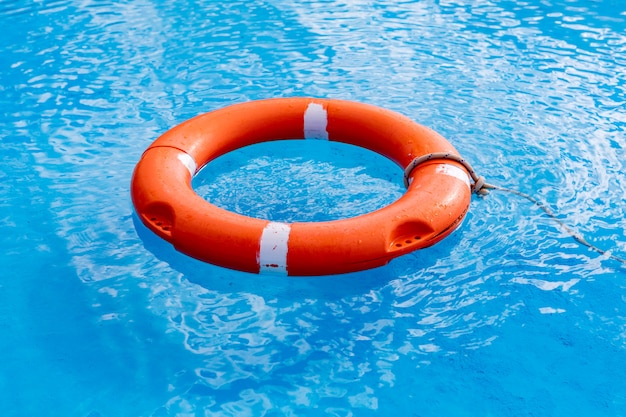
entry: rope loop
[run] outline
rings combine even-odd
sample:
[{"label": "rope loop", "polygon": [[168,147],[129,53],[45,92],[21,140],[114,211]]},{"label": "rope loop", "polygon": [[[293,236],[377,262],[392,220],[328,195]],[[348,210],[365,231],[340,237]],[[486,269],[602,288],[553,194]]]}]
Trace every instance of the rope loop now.
[{"label": "rope loop", "polygon": [[472,167],[465,159],[458,155],[444,152],[440,152],[436,153],[431,153],[414,158],[407,166],[404,171],[404,184],[407,189],[410,184],[410,177],[414,169],[425,162],[433,160],[450,160],[461,164],[466,170],[472,179],[473,183],[471,188],[473,193],[480,195],[485,195],[489,193],[488,189],[494,189],[494,187],[486,182],[484,177],[477,175]]}]

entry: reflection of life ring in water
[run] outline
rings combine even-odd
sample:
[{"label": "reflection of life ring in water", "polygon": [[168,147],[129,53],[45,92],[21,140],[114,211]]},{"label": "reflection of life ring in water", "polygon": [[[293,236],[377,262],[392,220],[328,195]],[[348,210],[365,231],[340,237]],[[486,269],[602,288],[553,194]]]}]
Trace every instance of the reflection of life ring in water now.
[{"label": "reflection of life ring in water", "polygon": [[[459,226],[469,207],[471,195],[470,179],[465,167],[454,160],[434,158],[411,165],[422,156],[443,153],[456,157],[458,153],[450,143],[437,133],[397,113],[369,105],[346,101],[305,98],[287,98],[256,101],[238,104],[198,116],[166,132],[145,151],[134,172],[131,189],[134,206],[142,222],[156,234],[174,245],[177,250],[195,258],[221,266],[254,273],[267,272],[294,275],[322,275],[343,273],[367,269],[383,265],[396,257],[437,243]],[[367,148],[388,158],[407,170],[408,191],[394,203],[373,212],[351,218],[325,222],[299,222],[288,224],[244,216],[216,207],[197,195],[191,187],[191,179],[198,169],[217,157],[244,146],[266,141],[297,138],[333,140]]]}]

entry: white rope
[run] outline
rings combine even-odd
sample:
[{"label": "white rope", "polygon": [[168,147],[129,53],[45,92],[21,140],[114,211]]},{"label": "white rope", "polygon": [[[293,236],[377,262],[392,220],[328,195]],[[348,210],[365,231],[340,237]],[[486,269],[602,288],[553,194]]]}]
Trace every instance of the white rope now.
[{"label": "white rope", "polygon": [[425,162],[433,160],[451,160],[460,163],[468,172],[474,182],[472,186],[471,185],[472,192],[482,195],[487,195],[490,189],[494,189],[495,187],[485,182],[485,178],[477,175],[469,163],[463,158],[461,156],[450,153],[440,152],[442,153],[432,153],[415,158],[406,166],[404,173],[404,184],[408,189],[410,176],[415,168]]},{"label": "white rope", "polygon": [[[486,182],[484,176],[478,176],[468,162],[460,156],[450,153],[431,153],[413,159],[406,167],[404,173],[404,184],[408,189],[410,176],[415,168],[428,161],[437,160],[451,160],[459,163],[466,169],[474,182],[471,187],[472,192],[482,196],[487,195],[490,190],[497,190],[511,193],[524,198],[531,202],[538,207],[548,216],[559,224],[563,230],[577,242],[603,255],[608,252],[589,243],[586,239],[557,217],[548,206],[530,195],[519,191],[490,184]],[[626,265],[626,259],[610,254],[609,258]]]}]

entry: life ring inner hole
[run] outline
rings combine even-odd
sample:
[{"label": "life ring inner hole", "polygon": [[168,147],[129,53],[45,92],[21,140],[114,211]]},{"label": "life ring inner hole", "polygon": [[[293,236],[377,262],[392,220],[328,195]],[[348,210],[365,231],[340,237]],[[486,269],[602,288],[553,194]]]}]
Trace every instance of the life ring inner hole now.
[{"label": "life ring inner hole", "polygon": [[353,217],[371,212],[393,203],[405,193],[402,169],[389,159],[372,151],[357,146],[332,141],[295,139],[259,143],[238,149],[221,156],[206,164],[193,178],[192,187],[198,195],[218,207],[247,216],[282,222],[321,222]]}]

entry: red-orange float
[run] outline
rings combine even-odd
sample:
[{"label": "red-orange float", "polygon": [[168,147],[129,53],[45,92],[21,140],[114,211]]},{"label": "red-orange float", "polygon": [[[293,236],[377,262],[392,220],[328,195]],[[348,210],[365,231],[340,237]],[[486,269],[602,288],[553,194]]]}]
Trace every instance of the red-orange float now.
[{"label": "red-orange float", "polygon": [[338,274],[368,269],[384,265],[394,258],[439,242],[459,226],[470,205],[471,193],[470,176],[462,164],[449,159],[433,158],[407,170],[408,189],[402,197],[390,205],[370,213],[350,218],[324,222],[306,222],[282,223],[240,215],[218,207],[200,197],[192,190],[191,179],[198,170],[215,158],[241,147],[266,141],[292,139],[316,139],[337,141],[362,147],[386,156],[404,169],[421,156],[433,154],[449,154],[459,158],[456,149],[439,134],[397,113],[371,105],[341,100],[309,98],[286,98],[255,101],[233,105],[195,117],[169,130],[148,147],[135,168],[131,186],[132,201],[138,215],[146,226],[181,252],[203,261],[233,269],[255,273],[266,272],[302,276]]}]

